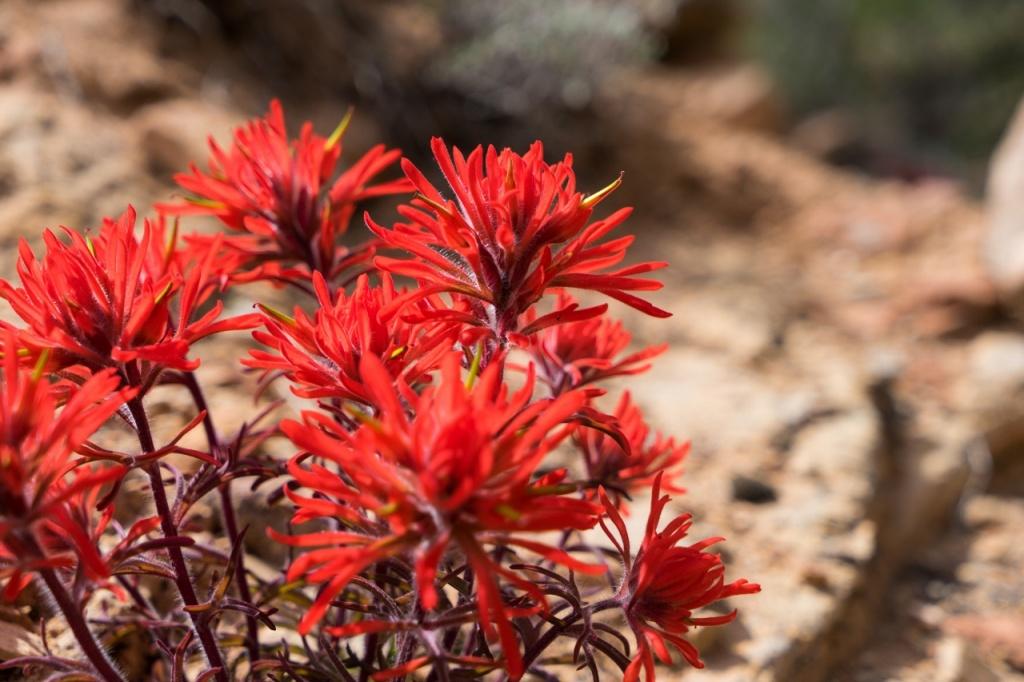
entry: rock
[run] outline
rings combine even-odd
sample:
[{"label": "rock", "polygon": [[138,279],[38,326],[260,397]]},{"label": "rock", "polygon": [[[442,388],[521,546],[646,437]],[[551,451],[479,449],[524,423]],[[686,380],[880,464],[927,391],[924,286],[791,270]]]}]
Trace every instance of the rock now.
[{"label": "rock", "polygon": [[1009,299],[1017,298],[1024,288],[1024,102],[1018,108],[990,164],[987,188],[986,204],[988,224],[984,245],[984,255],[988,271],[1002,294]]},{"label": "rock", "polygon": [[1024,335],[1001,331],[984,333],[972,342],[968,351],[967,367],[962,380],[961,401],[970,420],[981,436],[981,444],[987,451],[983,453],[984,468],[990,470],[991,488],[1010,494],[1024,493],[1024,448],[1024,358]]},{"label": "rock", "polygon": [[936,651],[937,673],[934,678],[935,682],[998,682],[1000,677],[979,655],[972,645],[957,637],[948,637],[939,644]]},{"label": "rock", "polygon": [[38,634],[27,629],[21,625],[9,622],[0,621],[0,660],[8,659],[23,656],[34,656],[43,655],[45,651],[41,638]]},{"label": "rock", "polygon": [[230,144],[232,129],[243,122],[237,112],[221,108],[210,102],[198,103],[191,99],[172,99],[147,106],[139,110],[133,117],[138,136],[138,143],[144,155],[147,168],[154,175],[168,181],[174,173],[186,171],[192,162],[204,169],[209,154],[208,140],[211,136],[222,145]]},{"label": "rock", "polygon": [[1007,332],[985,332],[972,341],[968,349],[968,358],[964,382],[963,402],[971,412],[973,422],[981,432],[988,432],[1024,415],[1024,406],[1020,403],[1024,395],[1024,335]]},{"label": "rock", "polygon": [[638,5],[669,5],[675,7],[674,17],[670,20],[666,17],[661,20],[666,42],[666,58],[674,62],[697,63],[721,58],[730,52],[741,32],[744,15],[742,3],[732,0],[683,0],[682,2],[664,3],[642,2]]},{"label": "rock", "polygon": [[[0,243],[12,244],[18,236],[37,236],[43,227],[55,227],[62,224],[83,228],[97,224],[102,216],[120,214],[130,202],[145,210],[154,189],[142,169],[129,132],[123,124],[82,107],[72,107],[59,97],[22,85],[14,85],[0,90],[0,161],[4,188],[0,195]],[[0,266],[7,273],[13,268],[13,259],[7,259]]]},{"label": "rock", "polygon": [[741,475],[737,475],[732,479],[733,498],[737,500],[758,504],[762,504],[777,501],[777,496],[775,489],[770,485],[760,480]]},{"label": "rock", "polygon": [[168,97],[181,90],[184,79],[181,67],[161,60],[152,48],[144,26],[123,20],[124,3],[119,0],[77,0],[73,2],[49,2],[39,10],[40,24],[37,37],[51,77],[64,92],[73,93],[120,112],[130,112],[142,105]]},{"label": "rock", "polygon": [[975,643],[979,649],[1002,658],[1018,669],[1024,669],[1024,616],[1015,613],[1005,614],[973,614],[949,618],[943,626],[946,631]]},{"label": "rock", "polygon": [[671,304],[673,311],[687,318],[701,320],[701,324],[689,326],[682,331],[682,337],[678,340],[690,345],[719,349],[743,361],[752,361],[770,352],[779,335],[785,313],[785,306],[770,298],[764,291],[754,287],[723,286],[711,292],[688,293],[675,299]]},{"label": "rock", "polygon": [[708,66],[685,71],[637,72],[630,70],[613,80],[609,94],[622,90],[617,84],[624,80],[630,81],[629,89],[643,98],[641,108],[653,107],[652,111],[665,108],[724,123],[739,128],[764,132],[780,130],[784,119],[783,108],[773,81],[762,69],[750,64],[725,64]]},{"label": "rock", "polygon": [[970,474],[968,455],[974,440],[973,431],[961,420],[951,420],[945,415],[920,415],[907,429],[906,442],[893,462],[899,483],[893,494],[888,511],[888,531],[895,562],[911,559],[914,552],[928,546],[932,539],[948,528],[966,488]]},{"label": "rock", "polygon": [[855,492],[860,498],[869,494],[868,486],[873,473],[873,460],[862,455],[878,445],[878,423],[874,414],[867,407],[809,424],[796,438],[786,466],[792,472],[826,481],[838,476],[852,483],[855,474],[859,482]]},{"label": "rock", "polygon": [[840,163],[849,162],[861,157],[863,153],[862,147],[863,139],[858,135],[854,119],[845,111],[834,109],[814,114],[799,122],[789,134],[789,139],[795,147],[831,163]]}]

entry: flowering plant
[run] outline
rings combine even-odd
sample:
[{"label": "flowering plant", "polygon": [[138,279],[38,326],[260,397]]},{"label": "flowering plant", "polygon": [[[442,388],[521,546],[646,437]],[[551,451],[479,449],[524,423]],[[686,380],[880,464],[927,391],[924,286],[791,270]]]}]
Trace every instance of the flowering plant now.
[{"label": "flowering plant", "polygon": [[[670,645],[692,666],[703,666],[687,630],[729,623],[737,613],[701,612],[719,600],[760,590],[743,579],[726,583],[722,558],[707,550],[719,537],[682,545],[692,520],[684,513],[657,530],[670,500],[662,491],[678,493],[687,444],[653,432],[628,392],[610,412],[602,408],[603,380],[645,372],[664,346],[629,352],[631,337],[602,302],[584,306],[565,290],[588,290],[658,318],[669,314],[641,296],[662,286],[648,275],[666,264],[650,262],[621,266],[633,237],[608,237],[629,215],[628,208],[595,219],[595,207],[613,193],[620,180],[593,194],[578,192],[571,157],[548,164],[539,141],[524,154],[479,147],[465,155],[436,138],[430,144],[448,189],[441,191],[408,159],[400,163],[406,179],[374,180],[399,158],[380,146],[339,172],[346,119],[330,137],[318,137],[309,124],[291,141],[276,101],[267,117],[241,127],[227,151],[212,142],[209,169],[176,176],[187,195],[138,227],[132,208],[92,233],[69,229],[44,233],[44,257],[20,245],[17,284],[0,280],[0,291],[21,323],[1,323],[3,371],[0,384],[0,575],[6,601],[32,590],[47,593],[79,645],[80,657],[43,654],[0,662],[0,668],[49,671],[56,679],[127,680],[117,653],[128,636],[143,642],[146,680],[361,680],[555,677],[548,669],[568,663],[591,673],[655,680],[655,659],[671,664]],[[254,344],[239,365],[260,371],[263,387],[285,383],[305,409],[274,422],[268,409],[230,435],[221,434],[196,372],[202,338],[252,329]],[[363,199],[414,190],[399,212],[405,221],[386,227],[366,215],[372,238],[355,248],[340,240]],[[303,298],[290,315],[262,303],[251,313],[225,317],[223,300],[258,280],[291,286]],[[170,438],[159,438],[146,404],[159,386],[179,387],[195,406],[190,421]],[[288,527],[240,528],[235,480],[267,490],[265,501],[291,510]],[[634,553],[625,519],[634,495],[652,498],[641,546]],[[244,541],[254,533],[269,536],[288,561],[270,568]],[[179,216],[214,216],[226,233],[180,234]],[[211,507],[221,515],[223,538],[204,532],[198,523]],[[137,480],[148,486],[149,508],[128,494]],[[282,461],[267,444],[274,437],[295,453]],[[125,426],[138,443],[126,449],[112,434]],[[165,583],[175,598],[156,598]]]}]

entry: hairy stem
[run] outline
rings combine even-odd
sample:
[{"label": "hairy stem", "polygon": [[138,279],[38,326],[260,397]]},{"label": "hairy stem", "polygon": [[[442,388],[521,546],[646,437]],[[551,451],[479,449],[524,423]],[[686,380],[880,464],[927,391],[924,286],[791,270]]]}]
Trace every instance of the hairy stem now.
[{"label": "hairy stem", "polygon": [[[128,593],[136,605],[139,610],[145,618],[155,621],[159,619],[158,613],[149,600],[140,592],[135,584],[126,575],[118,575],[117,580]],[[162,650],[171,650],[171,648],[164,638],[154,629],[149,629],[149,633],[154,640],[158,645],[162,645]]]},{"label": "hairy stem", "polygon": [[[164,537],[175,538],[180,534],[167,498],[158,462],[154,461],[146,465],[145,470],[149,477],[154,501]],[[189,613],[193,625],[211,667],[220,669],[216,674],[217,682],[225,682],[229,680],[223,658],[209,624],[201,613]],[[186,606],[195,606],[199,604],[182,550],[178,545],[168,545],[166,549],[175,574],[175,583],[182,599]],[[140,397],[136,397],[127,403],[129,409],[135,422],[140,446],[145,453],[155,452],[155,448],[147,416]]]},{"label": "hairy stem", "polygon": [[[97,641],[89,627],[82,612],[53,568],[44,568],[39,570],[39,574],[63,615],[86,657],[101,677],[108,682],[124,682],[125,678],[116,669],[110,658]],[[45,555],[34,538],[26,538],[25,543],[30,551],[41,557]]]},{"label": "hairy stem", "polygon": [[[222,452],[220,439],[210,413],[206,399],[198,380],[193,372],[186,372],[184,376],[184,382],[198,410],[205,413],[203,424],[211,454]],[[241,542],[231,489],[231,482],[227,481],[219,487],[222,515],[234,552],[236,543]],[[253,616],[246,616],[246,645],[250,661],[254,662],[260,659],[260,649],[257,619]],[[247,580],[244,558],[244,552],[240,552],[235,569],[235,581],[240,599],[249,604],[253,603],[252,596]]]}]

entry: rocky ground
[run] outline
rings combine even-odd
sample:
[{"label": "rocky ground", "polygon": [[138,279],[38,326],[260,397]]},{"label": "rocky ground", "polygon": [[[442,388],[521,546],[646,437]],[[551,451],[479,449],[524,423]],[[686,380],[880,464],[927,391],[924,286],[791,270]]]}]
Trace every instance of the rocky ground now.
[{"label": "rocky ground", "polygon": [[[837,171],[779,139],[770,85],[748,66],[622,74],[600,94],[600,123],[621,141],[608,164],[628,171],[620,199],[639,206],[633,225],[640,251],[672,262],[657,303],[676,313],[669,321],[652,321],[620,310],[644,342],[670,341],[654,372],[627,384],[660,428],[693,438],[686,496],[678,502],[700,519],[697,535],[724,534],[733,575],[758,580],[765,590],[743,601],[741,618],[726,630],[698,632],[709,668],[684,679],[733,680],[931,680],[935,682],[1024,679],[1024,389],[1024,329],[1016,316],[1018,281],[1012,259],[1024,221],[1012,198],[1024,194],[1020,135],[1010,136],[1000,156],[998,190],[986,209],[949,182],[887,183]],[[223,135],[232,125],[261,110],[263,93],[228,71],[213,74],[160,50],[157,24],[134,14],[126,0],[5,0],[0,12],[0,272],[12,273],[16,240],[57,224],[86,226],[132,202],[140,208],[168,195],[170,173],[205,155],[205,134]],[[226,424],[246,416],[229,368],[213,362],[208,370],[227,409],[217,415]],[[6,646],[33,646],[33,636],[4,625],[0,637],[0,659]],[[301,113],[342,112],[343,104],[325,100]],[[356,150],[375,133],[365,122],[352,135]]]}]

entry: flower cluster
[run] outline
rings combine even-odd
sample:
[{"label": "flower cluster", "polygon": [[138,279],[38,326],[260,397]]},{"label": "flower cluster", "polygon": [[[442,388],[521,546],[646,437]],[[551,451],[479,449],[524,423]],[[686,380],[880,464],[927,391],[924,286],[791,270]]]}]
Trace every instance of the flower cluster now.
[{"label": "flower cluster", "polygon": [[[607,237],[629,217],[629,208],[598,218],[594,210],[622,181],[590,194],[577,190],[571,157],[549,164],[538,141],[525,154],[480,147],[465,155],[435,138],[430,145],[447,187],[442,193],[408,158],[400,162],[407,179],[372,184],[400,155],[379,145],[339,174],[341,142],[349,117],[326,139],[304,125],[297,139],[289,138],[278,102],[267,115],[240,128],[228,150],[212,142],[209,169],[176,176],[188,198],[161,206],[137,228],[133,209],[91,231],[44,232],[41,258],[23,241],[17,259],[19,286],[0,279],[0,292],[21,322],[1,323],[3,372],[0,384],[0,575],[5,599],[14,599],[31,586],[50,595],[80,647],[82,660],[43,655],[1,663],[0,668],[42,669],[55,677],[121,682],[129,677],[106,647],[131,631],[145,644],[146,679],[179,680],[198,666],[201,679],[393,679],[415,674],[431,679],[558,677],[552,648],[564,640],[574,663],[596,677],[611,666],[627,680],[655,680],[655,659],[671,665],[670,645],[695,668],[704,665],[686,634],[691,628],[726,624],[737,616],[703,612],[721,600],[760,591],[745,580],[725,582],[722,557],[707,551],[720,537],[682,545],[692,523],[685,513],[658,529],[669,500],[661,491],[679,492],[688,444],[652,431],[628,391],[608,410],[604,380],[645,372],[665,346],[631,350],[632,338],[603,302],[585,307],[566,290],[588,290],[658,318],[669,314],[642,296],[659,288],[657,261],[623,266],[633,236]],[[253,346],[237,365],[260,373],[258,397],[274,391],[301,405],[297,415],[267,424],[282,411],[272,404],[229,436],[222,434],[196,371],[198,340],[252,329]],[[365,217],[374,238],[352,249],[342,239],[358,206],[368,198],[415,191],[391,227]],[[290,314],[261,303],[249,314],[224,317],[225,300],[258,279],[291,286],[301,298]],[[192,406],[186,425],[169,438],[153,427],[152,388],[182,390]],[[242,527],[233,483],[245,479],[265,504],[287,509],[287,526]],[[286,560],[278,573],[254,570],[245,534],[268,534]],[[634,554],[624,518],[634,497],[650,494],[651,505],[641,546]],[[214,216],[228,229],[222,234],[180,234],[179,219],[196,214]],[[224,535],[209,542],[199,528],[216,508]],[[121,604],[87,618],[101,590]],[[120,503],[142,487],[152,504]],[[623,620],[635,638],[635,647],[613,627]],[[126,449],[117,431],[130,431],[138,445]],[[152,598],[166,588],[175,598]]]},{"label": "flower cluster", "polygon": [[662,487],[668,491],[681,493],[686,491],[673,481],[681,474],[682,465],[689,450],[689,442],[677,443],[673,438],[657,433],[652,438],[650,428],[645,422],[641,411],[632,401],[630,393],[625,391],[613,413],[619,428],[626,441],[625,448],[622,442],[594,429],[581,430],[576,436],[588,478],[592,484],[603,486],[617,496],[648,489],[656,477],[664,478]]},{"label": "flower cluster", "polygon": [[109,571],[94,543],[90,521],[75,512],[84,498],[95,502],[97,490],[123,476],[124,466],[83,466],[72,458],[73,452],[103,423],[115,412],[129,393],[119,388],[119,381],[109,369],[87,380],[58,411],[61,390],[44,379],[41,371],[19,367],[16,339],[8,332],[3,345],[3,374],[0,378],[0,526],[0,576],[4,581],[3,596],[10,601],[27,586],[27,579],[33,571],[66,568],[80,570],[90,579],[100,580],[109,576]]},{"label": "flower cluster", "polygon": [[[550,325],[531,337],[530,352],[552,393],[558,394],[566,390],[605,380],[617,376],[641,374],[651,368],[649,361],[667,350],[667,345],[652,346],[627,355],[623,354],[630,345],[632,338],[620,322],[602,314],[596,317]],[[563,292],[558,292],[555,305],[558,310],[576,310],[580,306],[573,297]],[[532,310],[527,313],[528,329],[536,329],[537,316]]]},{"label": "flower cluster", "polygon": [[565,529],[586,530],[597,523],[597,507],[582,499],[565,495],[565,471],[554,471],[538,478],[535,474],[545,455],[570,433],[568,427],[552,430],[568,421],[586,400],[582,393],[569,393],[557,399],[530,402],[534,384],[530,380],[511,398],[499,383],[497,365],[488,366],[472,390],[464,386],[457,353],[445,356],[439,384],[417,394],[406,384],[393,378],[373,355],[364,356],[359,366],[375,416],[360,416],[361,425],[353,432],[322,412],[306,412],[302,422],[286,421],[281,427],[296,445],[320,461],[337,465],[336,474],[317,462],[306,466],[293,460],[288,469],[297,483],[322,493],[317,499],[288,494],[296,506],[296,522],[325,516],[346,520],[347,531],[322,531],[278,539],[290,544],[321,548],[301,556],[289,569],[289,577],[328,583],[298,627],[303,634],[322,619],[330,603],[363,569],[388,557],[410,557],[413,568],[413,588],[424,611],[437,609],[441,600],[435,583],[441,560],[451,545],[477,575],[477,613],[484,631],[495,625],[508,659],[509,672],[516,676],[523,672],[512,628],[498,585],[500,577],[539,597],[538,589],[495,561],[488,548],[523,548],[580,571],[604,570],[578,561],[564,551],[528,537],[532,533]]},{"label": "flower cluster", "polygon": [[200,339],[225,330],[250,328],[256,322],[254,314],[226,320],[218,320],[223,306],[220,301],[202,315],[199,310],[217,288],[216,250],[210,249],[200,260],[193,254],[184,255],[176,250],[175,235],[165,236],[165,222],[144,221],[141,237],[135,234],[136,212],[130,207],[116,220],[106,219],[95,237],[66,227],[67,244],[49,229],[42,234],[47,254],[38,261],[26,241],[20,242],[17,268],[21,288],[0,279],[0,297],[5,298],[26,327],[0,323],[18,336],[19,349],[31,364],[44,357],[52,370],[86,377],[104,369],[115,369],[134,386],[149,387],[164,369],[193,370],[199,362],[188,358],[189,346]]},{"label": "flower cluster", "polygon": [[438,367],[439,358],[454,342],[452,326],[445,323],[420,324],[410,322],[392,305],[400,296],[388,274],[381,275],[379,286],[371,286],[367,276],[360,276],[351,295],[341,290],[333,298],[323,277],[316,273],[313,282],[318,306],[312,318],[298,306],[291,317],[264,306],[263,322],[265,329],[254,332],[254,339],[272,350],[253,349],[243,364],[272,373],[283,373],[292,385],[292,390],[301,397],[349,400],[370,404],[368,389],[364,384],[359,368],[360,358],[373,355],[383,363],[389,375],[414,386],[429,380],[431,371]]},{"label": "flower cluster", "polygon": [[681,635],[693,627],[723,625],[736,619],[737,611],[715,616],[693,616],[695,611],[726,598],[760,592],[760,586],[741,579],[728,583],[724,582],[724,566],[720,557],[704,550],[724,539],[719,537],[709,538],[687,546],[679,546],[693,523],[689,513],[675,518],[658,532],[662,512],[671,498],[660,494],[662,474],[658,474],[654,481],[650,509],[642,544],[635,556],[631,552],[629,535],[619,511],[602,490],[601,497],[611,528],[602,521],[602,527],[620,555],[626,573],[615,598],[622,604],[628,624],[636,636],[638,653],[625,671],[624,681],[637,680],[642,667],[649,681],[655,678],[653,651],[664,663],[672,663],[666,642],[674,646],[691,665],[698,668],[705,667],[696,648]]},{"label": "flower cluster", "polygon": [[[283,283],[306,280],[317,272],[332,281],[351,267],[367,261],[373,253],[369,247],[351,249],[339,243],[359,203],[376,197],[408,191],[408,184],[402,180],[371,184],[375,178],[398,160],[400,153],[378,144],[343,172],[337,173],[342,151],[342,139],[350,122],[351,111],[327,139],[315,134],[311,124],[305,123],[297,140],[289,140],[281,104],[274,100],[266,117],[250,122],[235,131],[233,143],[227,151],[211,139],[208,173],[193,165],[189,173],[178,174],[174,179],[188,194],[184,203],[159,205],[169,215],[212,215],[232,231],[224,239],[223,250],[242,260],[232,277],[239,281],[266,279]],[[191,238],[197,245],[209,245],[209,239],[194,234]]]},{"label": "flower cluster", "polygon": [[536,141],[524,156],[507,149],[477,147],[466,157],[458,149],[450,150],[439,137],[430,141],[433,154],[453,196],[447,200],[408,159],[403,161],[402,168],[418,193],[415,202],[398,210],[409,222],[386,228],[368,218],[368,224],[384,245],[408,253],[412,258],[377,257],[375,263],[380,269],[414,278],[419,285],[415,297],[446,292],[465,304],[468,310],[450,311],[468,327],[476,327],[478,336],[489,335],[503,343],[516,332],[525,335],[565,321],[593,318],[605,312],[602,306],[581,309],[572,302],[522,328],[520,319],[554,287],[595,290],[653,316],[666,317],[670,314],[630,292],[658,290],[663,285],[659,281],[638,276],[663,268],[665,262],[647,262],[613,270],[624,258],[633,236],[600,241],[628,218],[632,209],[621,209],[608,217],[590,222],[596,206],[619,186],[620,180],[587,197],[576,189],[571,155],[552,165],[544,160],[542,143]]}]

